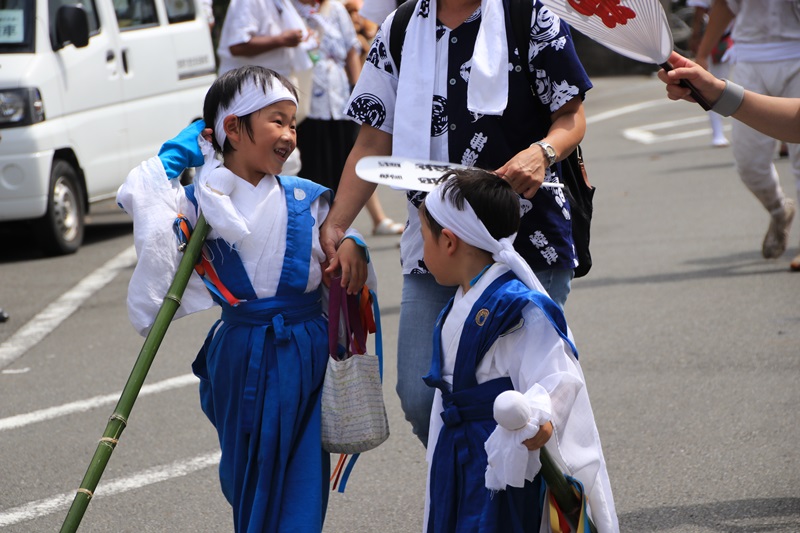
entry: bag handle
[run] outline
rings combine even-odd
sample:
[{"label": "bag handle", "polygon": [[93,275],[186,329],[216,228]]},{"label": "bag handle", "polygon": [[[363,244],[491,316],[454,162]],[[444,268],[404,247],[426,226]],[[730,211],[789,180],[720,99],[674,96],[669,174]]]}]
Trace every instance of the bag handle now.
[{"label": "bag handle", "polygon": [[[347,359],[347,354],[340,358],[338,353],[339,339],[339,327],[343,303],[342,299],[346,294],[346,289],[341,287],[341,277],[332,277],[330,282],[329,291],[328,327],[329,355],[338,360]],[[351,335],[350,330],[349,318],[346,313],[344,317],[347,337],[349,339]]]}]

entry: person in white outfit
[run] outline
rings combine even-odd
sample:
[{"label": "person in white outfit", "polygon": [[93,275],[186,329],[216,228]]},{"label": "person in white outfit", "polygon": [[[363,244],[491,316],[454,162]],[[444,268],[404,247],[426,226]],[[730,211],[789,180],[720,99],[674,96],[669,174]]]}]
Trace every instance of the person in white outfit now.
[{"label": "person in white outfit", "polygon": [[[730,35],[733,25],[729,25],[722,37],[712,51],[711,55],[706,59],[709,71],[717,78],[727,78],[731,71],[727,53],[733,43]],[[698,47],[703,35],[708,13],[714,0],[687,0],[687,6],[694,7],[695,11],[692,27],[692,36],[690,40],[690,47],[693,53],[697,54]],[[724,133],[724,125],[721,115],[712,111],[708,112],[709,121],[712,132],[712,147],[728,147],[730,143]]]},{"label": "person in white outfit", "polygon": [[[800,3],[794,0],[718,0],[712,4],[707,29],[698,49],[697,63],[707,68],[705,61],[729,24],[736,19],[732,35],[735,43],[731,60],[734,65],[733,81],[751,91],[771,96],[800,97]],[[737,121],[733,123],[732,148],[738,173],[743,182],[762,204],[772,217],[762,244],[762,255],[766,258],[778,258],[786,251],[790,227],[795,213],[795,202],[784,194],[773,162],[775,140]],[[789,144],[789,154],[795,178],[800,185],[800,145]]]}]

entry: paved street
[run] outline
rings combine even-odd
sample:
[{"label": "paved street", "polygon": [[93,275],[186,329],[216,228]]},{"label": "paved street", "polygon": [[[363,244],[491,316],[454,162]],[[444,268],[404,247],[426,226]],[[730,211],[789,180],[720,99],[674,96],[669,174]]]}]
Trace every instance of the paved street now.
[{"label": "paved street", "polygon": [[[779,260],[763,261],[759,251],[769,217],[736,177],[730,149],[711,148],[707,119],[699,106],[666,100],[662,83],[647,77],[598,78],[585,103],[590,126],[583,147],[590,178],[597,188],[592,233],[593,269],[575,282],[565,310],[579,350],[608,464],[622,531],[677,533],[800,532],[800,386],[800,275],[788,272],[788,263],[799,251],[800,229],[795,221],[788,252]],[[128,324],[124,301],[133,263],[131,225],[110,209],[94,215],[85,246],[74,256],[43,260],[23,233],[0,233],[11,246],[0,252],[0,304],[12,317],[0,329],[0,477],[7,485],[0,493],[0,532],[57,532],[143,341]],[[170,328],[121,439],[81,526],[83,532],[232,532],[230,511],[218,487],[216,434],[200,411],[190,364],[216,314],[209,312],[178,321]],[[372,257],[378,268],[386,360],[385,392],[392,434],[387,443],[361,457],[345,494],[332,493],[324,533],[406,533],[421,529],[425,476],[424,451],[403,419],[394,389],[400,287],[398,237],[368,237]],[[379,191],[385,208],[395,219],[404,220],[404,194],[387,189]],[[786,192],[796,190],[786,159],[776,161]],[[367,235],[372,229],[363,215],[356,224]]]}]

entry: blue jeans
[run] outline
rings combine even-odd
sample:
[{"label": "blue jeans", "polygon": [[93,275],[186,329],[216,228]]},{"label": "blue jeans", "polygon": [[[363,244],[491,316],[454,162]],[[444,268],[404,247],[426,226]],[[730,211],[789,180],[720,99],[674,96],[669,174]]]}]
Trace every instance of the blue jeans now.
[{"label": "blue jeans", "polygon": [[[433,332],[438,315],[455,293],[456,287],[444,287],[438,284],[431,274],[405,274],[403,282],[398,335],[397,368],[398,379],[396,388],[405,417],[411,423],[413,432],[421,441],[423,445],[427,445],[430,416],[434,390],[426,385],[421,378],[429,372],[432,356]],[[536,272],[537,277],[551,296],[562,308],[570,291],[570,283],[574,273],[571,269]]]}]

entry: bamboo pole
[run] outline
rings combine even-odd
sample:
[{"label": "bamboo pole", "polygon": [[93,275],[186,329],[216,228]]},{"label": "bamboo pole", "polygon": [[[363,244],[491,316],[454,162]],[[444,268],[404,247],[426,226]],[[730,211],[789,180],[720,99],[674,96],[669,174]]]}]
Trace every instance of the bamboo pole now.
[{"label": "bamboo pole", "polygon": [[200,256],[205,239],[210,229],[202,214],[200,214],[192,235],[186,247],[175,276],[156,317],[153,325],[145,340],[115,409],[108,422],[105,430],[61,528],[61,533],[74,533],[78,527],[113,451],[126,425],[134,403],[140,392],[142,385],[155,357],[157,351],[178,308],[194,267]]},{"label": "bamboo pole", "polygon": [[[545,447],[540,448],[541,473],[559,507],[569,522],[572,531],[577,532],[577,524],[581,509],[582,503],[560,469],[556,464]],[[596,533],[597,531],[595,526],[591,519],[587,516],[588,525],[591,533]]]}]

